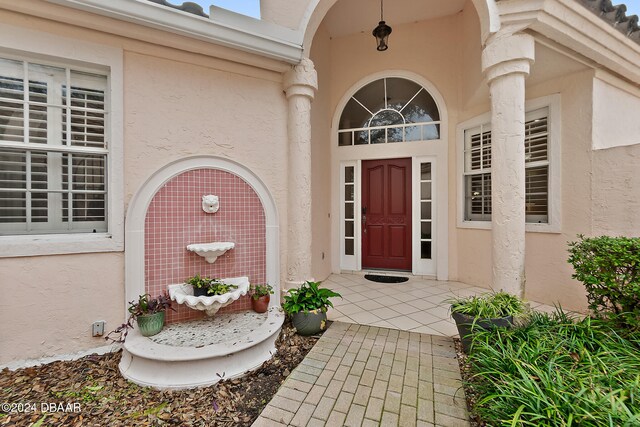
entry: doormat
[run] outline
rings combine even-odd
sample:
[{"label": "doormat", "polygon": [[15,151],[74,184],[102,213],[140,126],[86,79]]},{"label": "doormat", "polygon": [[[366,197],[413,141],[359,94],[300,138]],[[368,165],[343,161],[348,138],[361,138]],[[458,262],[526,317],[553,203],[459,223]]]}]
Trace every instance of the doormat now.
[{"label": "doormat", "polygon": [[400,283],[408,281],[408,277],[393,276],[389,276],[377,275],[368,274],[363,277],[368,280],[380,283]]}]

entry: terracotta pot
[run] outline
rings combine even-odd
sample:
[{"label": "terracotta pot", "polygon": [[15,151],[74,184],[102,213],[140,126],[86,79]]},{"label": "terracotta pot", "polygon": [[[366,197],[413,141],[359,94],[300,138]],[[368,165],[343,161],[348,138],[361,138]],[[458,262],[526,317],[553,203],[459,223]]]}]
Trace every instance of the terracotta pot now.
[{"label": "terracotta pot", "polygon": [[314,335],[326,329],[326,313],[318,310],[316,310],[309,312],[300,312],[292,315],[292,322],[298,334],[305,336]]},{"label": "terracotta pot", "polygon": [[136,318],[138,326],[140,330],[141,335],[146,337],[156,335],[163,329],[165,317],[165,312],[161,311],[153,314],[141,315]]},{"label": "terracotta pot", "polygon": [[513,316],[509,316],[501,318],[494,318],[490,319],[482,318],[478,318],[464,314],[453,312],[452,316],[456,324],[465,354],[469,354],[473,338],[473,333],[477,331],[488,330],[500,327],[511,327],[513,324]]},{"label": "terracotta pot", "polygon": [[270,295],[263,295],[265,296],[261,296],[257,299],[251,298],[252,306],[253,310],[258,313],[264,313],[268,310],[269,306],[270,299]]}]

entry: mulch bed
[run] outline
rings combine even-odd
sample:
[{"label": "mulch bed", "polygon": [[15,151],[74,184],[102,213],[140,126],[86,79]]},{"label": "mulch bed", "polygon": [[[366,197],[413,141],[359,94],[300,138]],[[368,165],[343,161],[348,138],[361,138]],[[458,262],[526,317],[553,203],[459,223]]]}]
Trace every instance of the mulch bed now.
[{"label": "mulch bed", "polygon": [[470,427],[485,427],[486,425],[477,415],[473,409],[477,400],[477,396],[471,385],[471,370],[469,365],[467,362],[467,357],[462,348],[462,343],[460,339],[454,337],[454,342],[462,378],[463,382],[463,386],[467,403],[467,407],[470,418]]},{"label": "mulch bed", "polygon": [[99,356],[94,354],[75,361],[54,362],[50,364],[14,371],[4,370],[0,372],[0,405],[6,403],[13,404],[13,411],[7,413],[7,407],[0,407],[0,426],[151,426],[250,426],[273,396],[287,376],[303,359],[320,337],[303,337],[296,335],[291,324],[287,320],[278,339],[276,355],[256,370],[241,378],[221,381],[213,386],[189,390],[158,390],[139,386],[124,379],[118,369],[121,352]]}]

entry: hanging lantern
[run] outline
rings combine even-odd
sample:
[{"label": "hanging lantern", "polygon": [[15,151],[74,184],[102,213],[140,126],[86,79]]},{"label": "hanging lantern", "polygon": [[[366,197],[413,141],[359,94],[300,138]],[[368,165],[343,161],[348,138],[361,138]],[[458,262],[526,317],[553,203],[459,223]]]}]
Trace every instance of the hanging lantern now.
[{"label": "hanging lantern", "polygon": [[377,27],[373,30],[372,35],[376,38],[378,51],[384,51],[388,49],[388,38],[392,31],[392,28],[385,23],[383,16],[383,0],[381,0],[381,19]]}]

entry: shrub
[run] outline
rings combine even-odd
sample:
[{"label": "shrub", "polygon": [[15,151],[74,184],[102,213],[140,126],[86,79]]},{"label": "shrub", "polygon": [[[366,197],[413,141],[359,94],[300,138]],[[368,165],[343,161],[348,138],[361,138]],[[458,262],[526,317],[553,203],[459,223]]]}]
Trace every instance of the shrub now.
[{"label": "shrub", "polygon": [[640,313],[640,238],[614,237],[605,236],[589,238],[579,235],[579,241],[569,243],[569,250],[570,256],[568,260],[573,266],[575,272],[571,277],[582,282],[586,288],[589,307],[595,314],[619,313],[633,313],[636,318]]}]

